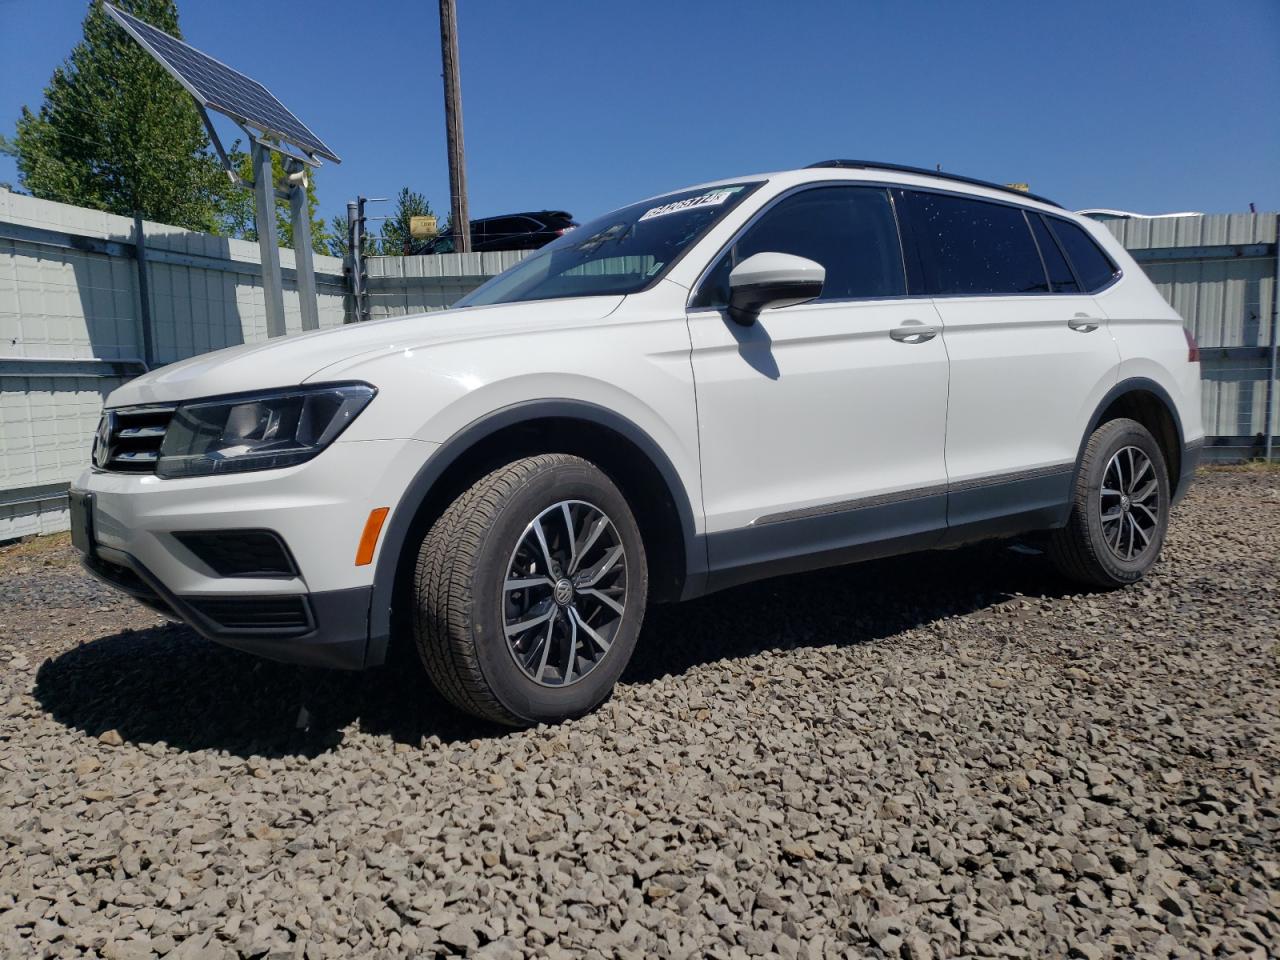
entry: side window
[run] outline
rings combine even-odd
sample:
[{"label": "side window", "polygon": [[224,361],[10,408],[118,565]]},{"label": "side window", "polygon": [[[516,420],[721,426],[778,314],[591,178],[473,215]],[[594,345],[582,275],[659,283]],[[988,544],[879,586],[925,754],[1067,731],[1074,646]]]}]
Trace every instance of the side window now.
[{"label": "side window", "polygon": [[1048,273],[1052,291],[1062,293],[1079,293],[1080,288],[1064,255],[1039,214],[1028,210],[1027,215]]},{"label": "side window", "polygon": [[1026,220],[1020,208],[960,196],[904,191],[914,236],[923,260],[928,292],[937,295],[1025,294],[1048,292],[1046,274]]},{"label": "side window", "polygon": [[1052,216],[1050,221],[1054,232],[1087,292],[1093,292],[1109,284],[1118,272],[1118,268],[1085,231],[1073,223]]},{"label": "side window", "polygon": [[897,227],[887,190],[869,187],[823,187],[800,191],[782,200],[766,212],[721,257],[708,274],[691,305],[725,307],[729,296],[729,274],[734,266],[758,252],[780,252],[805,257],[823,265],[827,273],[820,300],[856,299],[905,295],[906,286]]},{"label": "side window", "polygon": [[484,236],[487,241],[500,241],[508,239],[517,229],[517,221],[512,218],[495,218],[484,222]]},{"label": "side window", "polygon": [[542,225],[533,219],[526,217],[512,217],[503,221],[503,229],[506,234],[511,235],[521,235],[536,231],[540,229]]}]

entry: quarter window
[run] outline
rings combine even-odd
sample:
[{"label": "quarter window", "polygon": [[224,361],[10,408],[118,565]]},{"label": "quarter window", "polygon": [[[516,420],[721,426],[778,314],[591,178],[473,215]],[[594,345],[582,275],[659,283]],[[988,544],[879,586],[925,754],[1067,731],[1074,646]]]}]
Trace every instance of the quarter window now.
[{"label": "quarter window", "polygon": [[826,275],[820,300],[863,299],[906,295],[906,284],[896,222],[886,189],[867,187],[822,187],[798,191],[767,210],[719,259],[702,284],[691,305],[724,307],[729,299],[729,274],[736,265],[754,254],[765,252],[788,253],[815,261],[825,267]]},{"label": "quarter window", "polygon": [[903,196],[910,213],[912,230],[923,259],[928,293],[943,295],[1030,294],[1047,292],[1049,288],[1045,272],[1023,212],[1017,207],[950,195],[903,191]]},{"label": "quarter window", "polygon": [[1060,242],[1086,291],[1093,292],[1109,284],[1118,272],[1118,268],[1091,237],[1079,225],[1052,216],[1050,222],[1054,232]]},{"label": "quarter window", "polygon": [[1080,288],[1064,255],[1039,214],[1028,211],[1027,215],[1029,220],[1048,273],[1052,290],[1061,293],[1079,293]]}]

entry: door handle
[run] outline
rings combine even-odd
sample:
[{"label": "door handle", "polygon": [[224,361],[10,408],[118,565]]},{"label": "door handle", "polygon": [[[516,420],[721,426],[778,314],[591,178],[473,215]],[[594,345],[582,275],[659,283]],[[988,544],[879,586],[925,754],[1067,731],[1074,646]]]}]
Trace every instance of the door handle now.
[{"label": "door handle", "polygon": [[1099,328],[1100,322],[1098,319],[1082,314],[1077,314],[1067,321],[1068,326],[1073,330],[1084,333],[1091,332]]},{"label": "door handle", "polygon": [[894,341],[911,344],[919,344],[932,339],[939,333],[940,327],[933,325],[928,325],[916,320],[905,320],[902,325],[890,330],[889,335]]}]

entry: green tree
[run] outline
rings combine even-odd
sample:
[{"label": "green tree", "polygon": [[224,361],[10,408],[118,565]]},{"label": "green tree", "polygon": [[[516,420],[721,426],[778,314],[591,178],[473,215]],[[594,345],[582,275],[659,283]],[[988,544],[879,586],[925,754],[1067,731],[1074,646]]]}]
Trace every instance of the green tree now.
[{"label": "green tree", "polygon": [[[18,123],[15,144],[21,180],[34,196],[126,215],[139,211],[149,219],[198,230],[213,231],[230,182],[209,149],[209,141],[192,99],[173,78],[105,13],[100,0],[93,0],[83,23],[83,40],[74,47],[68,59],[55,69],[37,112],[24,107]],[[175,0],[117,0],[123,9],[171,34],[180,36]]]},{"label": "green tree", "polygon": [[[250,189],[238,187],[229,190],[219,216],[219,231],[225,235],[253,241],[258,240],[253,195]],[[318,203],[316,192],[314,171],[308,169],[307,202],[313,251],[322,254],[329,253],[329,229],[324,220],[317,216]],[[280,245],[292,249],[294,245],[291,213],[289,201],[277,197],[275,206],[277,238]],[[252,157],[239,149],[232,149],[230,158],[240,177],[246,182],[253,182]],[[284,161],[281,155],[272,151],[272,178],[275,184],[283,184],[285,175]],[[345,240],[345,226],[342,235]]]},{"label": "green tree", "polygon": [[326,245],[325,253],[331,256],[345,258],[349,252],[348,231],[346,215],[339,214],[332,216],[328,222],[328,229],[325,241]]},{"label": "green tree", "polygon": [[[16,156],[16,148],[12,141],[0,134],[0,156]],[[12,191],[15,189],[13,184],[6,181],[0,181],[0,189]]]},{"label": "green tree", "polygon": [[[329,255],[344,258],[348,255],[349,251],[347,218],[345,213],[333,215],[328,222],[328,230],[326,238],[326,251]],[[364,239],[363,255],[367,257],[380,255],[379,238],[366,232]]]},{"label": "green tree", "polygon": [[384,221],[381,229],[380,248],[383,256],[400,256],[411,250],[413,239],[410,232],[410,222],[412,217],[433,214],[429,201],[423,195],[404,186],[398,195],[394,214]]}]

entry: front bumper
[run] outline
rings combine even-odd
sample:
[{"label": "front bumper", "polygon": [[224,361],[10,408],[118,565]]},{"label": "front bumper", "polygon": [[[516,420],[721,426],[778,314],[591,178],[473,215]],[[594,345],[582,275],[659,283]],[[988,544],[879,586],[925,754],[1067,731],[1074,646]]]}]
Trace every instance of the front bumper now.
[{"label": "front bumper", "polygon": [[[382,662],[386,637],[371,638],[370,611],[376,562],[357,566],[354,555],[370,511],[383,506],[396,510],[405,487],[436,446],[414,440],[338,442],[310,462],[286,469],[223,476],[162,480],[152,475],[85,472],[73,486],[73,496],[91,500],[89,534],[78,537],[86,568],[96,577],[148,605],[179,618],[210,640],[275,660],[356,670]],[[290,562],[287,570],[230,575],[191,545],[190,534],[245,530],[270,531],[283,543]]]},{"label": "front bumper", "polygon": [[275,660],[312,666],[357,670],[365,667],[369,642],[369,608],[373,588],[369,586],[289,596],[301,614],[297,625],[265,625],[265,616],[255,625],[247,625],[258,611],[272,612],[276,609],[264,604],[272,596],[244,595],[223,597],[219,611],[240,609],[235,621],[240,626],[228,626],[194,599],[173,595],[151,571],[126,553],[101,547],[81,559],[85,569],[97,578],[161,613],[181,619],[204,637],[229,647]]}]

